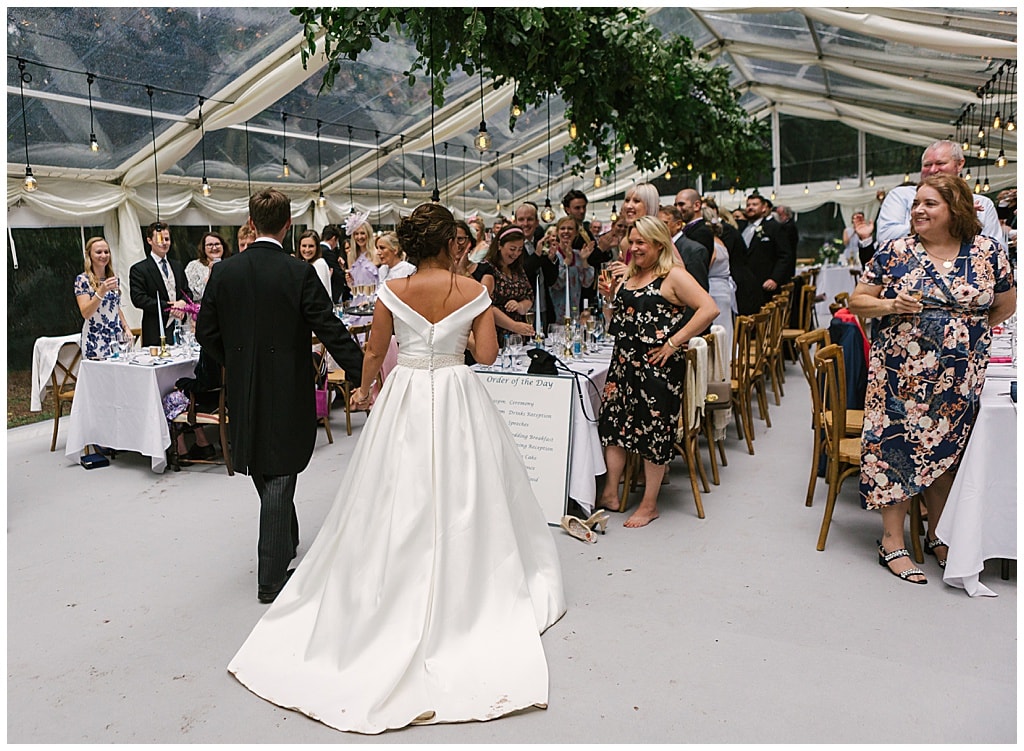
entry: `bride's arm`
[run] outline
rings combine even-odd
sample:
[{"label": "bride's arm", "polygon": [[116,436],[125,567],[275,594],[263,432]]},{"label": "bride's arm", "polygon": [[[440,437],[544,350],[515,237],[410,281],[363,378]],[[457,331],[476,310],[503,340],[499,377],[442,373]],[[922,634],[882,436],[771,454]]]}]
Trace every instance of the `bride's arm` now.
[{"label": "bride's arm", "polygon": [[381,366],[390,344],[391,337],[393,333],[393,316],[384,304],[379,302],[375,307],[373,319],[368,340],[364,352],[363,368],[359,388],[353,391],[351,398],[352,407],[364,408],[369,404],[371,387],[380,372]]},{"label": "bride's arm", "polygon": [[498,346],[496,330],[494,319],[494,307],[492,306],[474,319],[472,331],[467,345],[476,362],[485,365],[493,364],[498,354]]}]

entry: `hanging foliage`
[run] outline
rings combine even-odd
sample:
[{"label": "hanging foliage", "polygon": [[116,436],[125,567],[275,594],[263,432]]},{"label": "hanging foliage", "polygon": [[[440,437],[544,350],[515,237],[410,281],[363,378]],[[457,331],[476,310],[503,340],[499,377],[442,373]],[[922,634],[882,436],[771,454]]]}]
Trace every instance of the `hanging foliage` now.
[{"label": "hanging foliage", "polygon": [[630,144],[636,166],[649,172],[672,163],[692,163],[696,172],[734,175],[740,184],[757,181],[771,165],[767,123],[750,120],[729,83],[729,69],[709,66],[707,55],[696,54],[689,38],[663,35],[647,21],[644,10],[637,8],[471,8],[369,8],[335,7],[292,9],[304,28],[303,62],[321,52],[327,58],[321,90],[330,90],[345,58],[354,61],[376,42],[387,43],[395,33],[411,40],[419,55],[405,75],[412,86],[421,75],[432,76],[434,104],[443,106],[445,86],[457,68],[472,76],[479,70],[498,87],[514,82],[522,106],[540,106],[550,94],[560,96],[566,104],[566,119],[577,124],[577,137],[564,148],[575,159],[577,172],[593,151],[603,162],[617,161],[625,143]]}]

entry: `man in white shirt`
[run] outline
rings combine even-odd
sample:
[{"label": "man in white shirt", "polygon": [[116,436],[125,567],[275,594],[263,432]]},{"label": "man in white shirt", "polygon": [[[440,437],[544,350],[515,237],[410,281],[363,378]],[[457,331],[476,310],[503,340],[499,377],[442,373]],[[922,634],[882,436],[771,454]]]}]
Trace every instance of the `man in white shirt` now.
[{"label": "man in white shirt", "polygon": [[[916,185],[901,185],[889,191],[884,200],[875,223],[866,222],[855,228],[860,239],[861,259],[870,258],[874,251],[873,247],[879,247],[890,241],[910,234],[910,214],[917,187]],[[957,143],[947,140],[933,142],[925,151],[922,157],[921,179],[939,173],[958,175],[964,166],[965,160],[961,146]],[[975,208],[982,226],[981,234],[989,236],[1006,249],[1005,239],[1000,227],[998,215],[992,201],[983,195],[975,195]],[[878,227],[875,241],[870,240],[872,227]]]}]

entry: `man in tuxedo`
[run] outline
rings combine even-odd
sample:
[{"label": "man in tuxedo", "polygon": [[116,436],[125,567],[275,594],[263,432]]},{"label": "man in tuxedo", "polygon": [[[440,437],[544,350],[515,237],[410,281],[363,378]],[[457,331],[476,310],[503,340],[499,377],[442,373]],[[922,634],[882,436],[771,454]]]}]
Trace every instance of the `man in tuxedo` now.
[{"label": "man in tuxedo", "polygon": [[714,232],[706,223],[703,217],[703,200],[697,191],[691,188],[685,188],[676,194],[674,206],[679,211],[683,225],[682,231],[686,237],[699,243],[705,247],[710,257],[714,250]]},{"label": "man in tuxedo", "polygon": [[667,226],[674,245],[685,268],[705,290],[709,290],[709,277],[710,253],[704,245],[686,236],[683,230],[683,219],[680,211],[674,206],[659,206],[658,218],[665,222]]},{"label": "man in tuxedo", "polygon": [[775,221],[779,222],[780,226],[786,234],[787,239],[791,248],[796,252],[798,247],[799,235],[797,224],[792,209],[784,205],[775,206],[774,213]]},{"label": "man in tuxedo", "polygon": [[546,326],[554,322],[554,308],[551,301],[549,289],[558,277],[558,266],[544,252],[538,252],[534,238],[539,227],[538,206],[530,201],[525,201],[515,210],[515,222],[525,234],[524,253],[524,268],[530,280],[531,286],[536,291],[537,278],[540,274],[542,323]]},{"label": "man in tuxedo", "polygon": [[[155,222],[147,228],[146,240],[151,249],[148,257],[131,266],[129,274],[130,298],[133,305],[143,313],[142,324],[142,346],[160,346],[160,320],[163,320],[166,341],[171,343],[173,331],[184,319],[185,297],[193,299],[182,265],[176,260],[167,258],[171,245],[169,229],[165,223]],[[164,310],[170,304],[170,311]]]},{"label": "man in tuxedo", "polygon": [[343,369],[357,379],[362,375],[363,352],[333,312],[332,303],[313,266],[287,254],[281,244],[291,225],[289,198],[271,188],[250,196],[250,222],[258,236],[245,252],[231,257],[213,267],[197,323],[197,338],[204,350],[225,366],[231,449],[235,469],[251,477],[261,502],[258,549],[258,599],[264,603],[273,601],[291,575],[286,566],[295,556],[298,543],[298,523],[293,499],[298,474],[309,464],[316,436],[314,373],[311,352],[311,335],[315,334]]},{"label": "man in tuxedo", "polygon": [[748,223],[741,233],[748,250],[747,257],[750,268],[760,285],[762,292],[760,305],[774,296],[780,286],[790,281],[795,274],[795,249],[791,247],[785,233],[777,222],[765,220],[771,210],[771,204],[762,196],[756,192],[747,197],[745,213]]},{"label": "man in tuxedo", "polygon": [[341,255],[338,250],[339,244],[343,236],[342,230],[335,225],[329,224],[322,231],[320,244],[321,254],[331,271],[331,292],[332,302],[339,303],[351,296],[346,280],[345,268],[341,261]]}]

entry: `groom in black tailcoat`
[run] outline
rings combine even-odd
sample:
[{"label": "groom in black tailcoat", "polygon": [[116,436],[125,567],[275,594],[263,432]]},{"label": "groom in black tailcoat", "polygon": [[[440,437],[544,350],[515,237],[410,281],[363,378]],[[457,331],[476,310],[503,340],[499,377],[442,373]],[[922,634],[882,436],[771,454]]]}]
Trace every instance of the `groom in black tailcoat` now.
[{"label": "groom in black tailcoat", "polygon": [[362,370],[363,352],[333,312],[333,305],[313,266],[287,254],[281,244],[291,224],[289,198],[273,188],[251,196],[249,221],[258,237],[246,250],[213,266],[197,322],[197,341],[225,367],[232,461],[237,470],[251,476],[261,501],[258,550],[258,597],[261,603],[272,602],[288,580],[288,563],[295,557],[298,540],[298,524],[293,500],[297,476],[310,462],[316,435],[314,380],[311,345],[314,333],[345,371],[358,380]]}]

